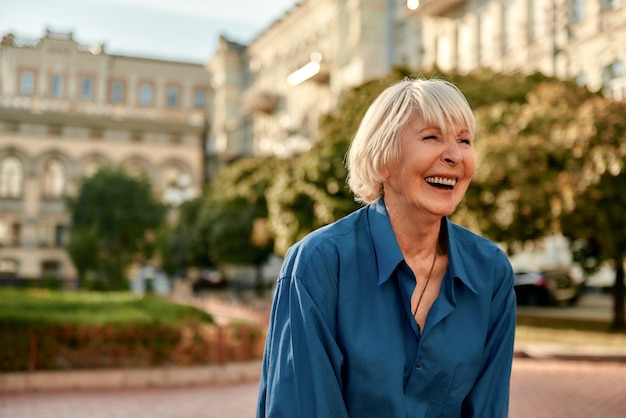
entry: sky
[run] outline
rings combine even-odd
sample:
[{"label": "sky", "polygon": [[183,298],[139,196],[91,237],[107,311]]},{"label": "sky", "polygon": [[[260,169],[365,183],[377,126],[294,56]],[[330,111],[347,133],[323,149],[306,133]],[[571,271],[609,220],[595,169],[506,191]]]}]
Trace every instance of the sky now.
[{"label": "sky", "polygon": [[20,38],[36,39],[42,37],[47,29],[53,32],[73,33],[74,40],[81,44],[104,43],[106,54],[128,55],[170,60],[203,63],[213,58],[220,33],[231,41],[247,44],[300,1],[296,0],[0,0],[0,38],[10,32]]}]

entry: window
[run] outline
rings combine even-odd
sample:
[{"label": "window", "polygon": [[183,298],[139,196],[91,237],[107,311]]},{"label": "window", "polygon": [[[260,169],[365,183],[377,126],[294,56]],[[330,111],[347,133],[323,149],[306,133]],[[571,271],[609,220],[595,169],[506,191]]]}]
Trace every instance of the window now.
[{"label": "window", "polygon": [[474,39],[471,27],[466,23],[461,23],[458,30],[457,37],[457,51],[458,67],[461,72],[469,72],[475,64],[474,59],[475,48],[473,46]]},{"label": "window", "polygon": [[66,176],[63,164],[58,159],[50,159],[44,164],[43,183],[43,194],[48,197],[57,198],[63,196],[66,184]]},{"label": "window", "polygon": [[55,226],[55,230],[54,243],[55,247],[62,247],[65,245],[66,227],[62,225],[57,225]]},{"label": "window", "polygon": [[529,8],[528,15],[529,13],[528,36],[530,41],[533,42],[542,40],[545,34],[544,27],[545,22],[546,24],[545,17],[547,14],[547,10],[545,10],[545,2],[542,0],[531,0],[529,3]]},{"label": "window", "polygon": [[11,226],[11,234],[9,240],[8,245],[16,247],[20,245],[21,239],[21,224],[17,223],[13,223]]},{"label": "window", "polygon": [[503,19],[503,34],[504,36],[503,43],[504,53],[514,52],[515,42],[515,36],[517,13],[517,9],[515,3],[508,3],[505,7]]},{"label": "window", "polygon": [[198,109],[202,109],[205,108],[206,104],[206,91],[203,89],[196,89],[194,93],[194,108]]},{"label": "window", "polygon": [[626,80],[624,77],[624,66],[622,61],[617,60],[604,68],[603,73],[603,80],[605,88],[606,97],[612,97],[616,100],[621,100],[626,97]]},{"label": "window", "polygon": [[20,241],[21,229],[21,225],[18,223],[7,221],[0,220],[0,245],[3,246],[14,247],[19,245]]},{"label": "window", "polygon": [[573,23],[581,22],[584,18],[585,14],[585,0],[572,0],[570,4],[570,18]]},{"label": "window", "polygon": [[180,89],[176,86],[171,86],[168,88],[167,95],[167,106],[171,108],[174,108],[179,106],[180,94]]},{"label": "window", "polygon": [[63,97],[64,87],[64,80],[62,75],[58,74],[53,74],[51,80],[51,96],[54,98],[59,98]]},{"label": "window", "polygon": [[65,245],[66,227],[60,224],[56,224],[52,221],[43,221],[39,226],[39,245],[42,247],[62,247]]},{"label": "window", "polygon": [[39,225],[39,246],[42,247],[49,247],[50,245],[50,226],[45,222],[44,222]]},{"label": "window", "polygon": [[148,106],[152,105],[153,99],[153,88],[151,84],[149,83],[142,83],[140,87],[139,94],[139,101],[140,105],[147,106]]},{"label": "window", "polygon": [[20,77],[20,95],[31,96],[35,93],[34,92],[35,76],[33,71],[22,71]]},{"label": "window", "polygon": [[124,83],[120,81],[114,81],[111,85],[110,97],[110,101],[113,103],[120,103],[124,102]]},{"label": "window", "polygon": [[480,65],[487,66],[490,64],[493,57],[493,53],[495,49],[494,41],[495,37],[494,36],[495,29],[493,20],[491,16],[482,13],[479,17],[479,55]]},{"label": "window", "polygon": [[21,161],[17,157],[9,156],[0,161],[0,197],[5,198],[16,198],[22,196],[23,178],[23,166]]},{"label": "window", "polygon": [[80,96],[82,100],[91,100],[93,95],[93,81],[91,77],[83,77],[81,81],[80,90]]},{"label": "window", "polygon": [[18,263],[14,259],[4,258],[0,260],[0,276],[7,277],[12,277],[17,275],[18,271]]},{"label": "window", "polygon": [[610,10],[618,8],[621,4],[621,0],[602,0],[602,10]]}]

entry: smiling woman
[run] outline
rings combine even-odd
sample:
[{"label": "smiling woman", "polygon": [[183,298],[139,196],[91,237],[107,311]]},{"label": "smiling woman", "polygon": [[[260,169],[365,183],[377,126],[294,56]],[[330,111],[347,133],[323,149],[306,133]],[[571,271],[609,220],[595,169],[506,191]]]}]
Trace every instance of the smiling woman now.
[{"label": "smiling woman", "polygon": [[288,250],[276,287],[262,373],[257,417],[374,417],[391,416],[440,417],[507,417],[515,323],[515,295],[513,289],[513,270],[504,253],[493,243],[446,219],[463,198],[475,171],[473,114],[463,94],[451,83],[436,79],[409,79],[385,89],[368,108],[348,152],[348,182],[357,200],[367,205],[333,224],[316,230]]}]

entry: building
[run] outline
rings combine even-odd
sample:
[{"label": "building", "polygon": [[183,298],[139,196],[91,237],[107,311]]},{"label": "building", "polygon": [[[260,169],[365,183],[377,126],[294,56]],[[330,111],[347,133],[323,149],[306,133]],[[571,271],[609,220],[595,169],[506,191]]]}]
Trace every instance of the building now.
[{"label": "building", "polygon": [[[226,116],[227,124],[213,124],[212,137],[220,138],[217,150],[224,149],[231,134],[224,126],[245,126],[251,138],[245,141],[256,155],[273,154],[287,158],[310,147],[317,139],[319,117],[334,109],[344,90],[385,74],[396,64],[423,71],[436,69],[466,73],[479,68],[489,68],[497,72],[540,72],[563,79],[575,79],[578,83],[617,99],[626,98],[626,75],[623,70],[626,56],[626,5],[619,0],[301,0],[248,45],[245,51],[237,48],[240,66],[223,67],[223,73],[242,80],[239,88],[227,86],[232,98],[241,98],[240,107],[233,106]],[[233,51],[224,39],[212,62],[223,62]],[[222,86],[215,84],[215,95],[221,94]]]},{"label": "building", "polygon": [[204,182],[204,151],[211,93],[209,72],[203,65],[106,54],[103,45],[84,45],[77,42],[71,33],[54,33],[47,31],[41,39],[20,39],[8,33],[0,42],[0,277],[5,281],[32,279],[50,276],[68,280],[75,278],[75,271],[63,247],[67,237],[69,219],[64,199],[76,192],[81,178],[90,174],[103,165],[123,166],[130,173],[142,172],[148,175],[158,195],[173,206],[199,193]]},{"label": "building", "polygon": [[537,71],[562,79],[572,79],[594,91],[603,91],[607,96],[620,100],[626,97],[626,75],[623,70],[626,59],[626,4],[620,0],[407,0],[408,17],[422,20],[424,25],[424,39],[429,32],[429,38],[425,45],[425,65],[437,65],[440,69],[464,72],[486,67],[499,72],[525,72]]}]

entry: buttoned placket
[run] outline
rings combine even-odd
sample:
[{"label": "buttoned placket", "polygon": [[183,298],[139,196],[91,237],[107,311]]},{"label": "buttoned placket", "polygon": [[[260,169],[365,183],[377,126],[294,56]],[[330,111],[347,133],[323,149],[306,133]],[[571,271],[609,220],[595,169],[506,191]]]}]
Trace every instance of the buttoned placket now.
[{"label": "buttoned placket", "polygon": [[419,349],[422,331],[413,316],[411,308],[411,296],[414,290],[416,283],[416,277],[404,261],[397,270],[397,277],[402,297],[403,309],[408,322],[410,325],[415,335],[415,341],[416,345],[414,359],[414,368],[409,377],[409,380],[411,380],[415,372],[420,372],[423,368],[423,364],[420,360],[419,355],[420,349]]}]

